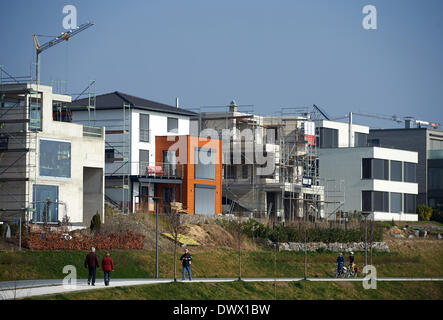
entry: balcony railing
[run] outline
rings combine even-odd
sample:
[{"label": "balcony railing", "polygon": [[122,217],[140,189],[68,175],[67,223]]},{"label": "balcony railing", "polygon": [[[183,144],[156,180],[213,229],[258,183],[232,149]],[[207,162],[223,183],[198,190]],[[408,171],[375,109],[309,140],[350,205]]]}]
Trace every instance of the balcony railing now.
[{"label": "balcony railing", "polygon": [[183,178],[184,170],[184,165],[180,164],[160,162],[139,162],[139,176],[153,177],[162,178],[169,178],[171,179],[176,178]]},{"label": "balcony railing", "polygon": [[83,125],[83,136],[99,137],[99,138],[103,137],[103,127],[89,126]]}]

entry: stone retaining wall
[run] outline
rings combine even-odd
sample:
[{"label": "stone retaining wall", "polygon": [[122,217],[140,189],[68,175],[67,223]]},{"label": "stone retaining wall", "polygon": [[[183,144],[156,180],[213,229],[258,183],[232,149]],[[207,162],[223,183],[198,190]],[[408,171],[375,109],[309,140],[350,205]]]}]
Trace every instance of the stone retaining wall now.
[{"label": "stone retaining wall", "polygon": [[[307,243],[306,249],[309,251],[325,250],[335,252],[365,251],[365,242],[353,243],[330,243],[314,242],[312,243]],[[277,243],[278,251],[304,251],[304,243],[288,242],[281,243]],[[372,248],[380,252],[389,252],[389,246],[384,242],[372,242]],[[268,244],[273,247],[275,245],[269,240]],[[370,248],[370,244],[368,244],[368,249]]]}]

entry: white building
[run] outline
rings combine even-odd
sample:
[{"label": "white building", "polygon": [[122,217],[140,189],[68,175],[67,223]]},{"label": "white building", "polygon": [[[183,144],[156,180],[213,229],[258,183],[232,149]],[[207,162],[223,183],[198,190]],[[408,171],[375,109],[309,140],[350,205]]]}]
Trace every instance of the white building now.
[{"label": "white building", "polygon": [[[106,167],[105,171],[106,189],[106,199],[120,207],[126,212],[135,211],[137,204],[145,198],[152,202],[152,198],[155,194],[155,184],[167,182],[171,184],[182,184],[182,178],[179,171],[174,165],[175,159],[168,158],[168,153],[164,153],[162,163],[156,162],[156,155],[155,136],[185,136],[190,134],[190,118],[197,114],[181,108],[160,103],[122,93],[117,91],[108,94],[98,95],[95,100],[95,109],[87,108],[90,102],[88,98],[74,101],[69,107],[72,115],[72,122],[106,127],[106,142],[105,151]],[[160,174],[154,171],[163,163],[173,163],[174,170],[167,170]],[[150,177],[146,169],[150,167],[154,172],[155,178]],[[178,196],[174,201],[179,201]]]},{"label": "white building", "polygon": [[[341,180],[344,185],[343,195],[344,199],[341,210],[345,212],[361,211],[370,212],[372,217],[376,220],[417,221],[418,217],[416,213],[416,199],[418,192],[418,185],[416,181],[416,168],[418,161],[418,153],[409,151],[387,148],[365,146],[369,127],[353,125],[352,147],[348,147],[349,138],[349,125],[345,123],[334,124],[330,121],[323,121],[319,123],[320,139],[324,144],[319,150],[319,176],[325,180]],[[334,131],[321,129],[323,124],[329,129],[334,129]],[[321,133],[328,135],[322,137]]]},{"label": "white building", "polygon": [[89,226],[92,216],[98,212],[104,222],[104,135],[103,128],[82,126],[78,124],[61,122],[53,120],[53,108],[57,105],[71,102],[71,96],[54,94],[50,86],[27,84],[1,85],[0,114],[0,207],[5,215],[22,216],[32,223],[39,224],[45,222],[56,226],[67,216],[72,227],[77,228]]}]

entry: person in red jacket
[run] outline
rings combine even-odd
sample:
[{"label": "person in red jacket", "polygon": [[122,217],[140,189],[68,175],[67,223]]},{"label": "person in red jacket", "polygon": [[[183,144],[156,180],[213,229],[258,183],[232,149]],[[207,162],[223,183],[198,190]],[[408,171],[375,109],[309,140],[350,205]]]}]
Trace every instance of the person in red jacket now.
[{"label": "person in red jacket", "polygon": [[104,259],[103,257],[102,264],[102,268],[104,272],[104,278],[105,286],[108,286],[111,278],[111,272],[114,271],[114,264],[109,252],[106,252],[106,255]]}]

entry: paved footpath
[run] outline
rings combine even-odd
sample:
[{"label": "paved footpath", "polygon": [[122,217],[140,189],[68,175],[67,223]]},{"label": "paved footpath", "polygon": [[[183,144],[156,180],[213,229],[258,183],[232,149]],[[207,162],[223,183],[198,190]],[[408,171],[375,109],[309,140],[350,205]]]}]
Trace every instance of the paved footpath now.
[{"label": "paved footpath", "polygon": [[[78,279],[75,286],[64,286],[62,279],[55,279],[53,280],[28,280],[0,282],[0,300],[20,299],[35,296],[58,294],[80,291],[91,290],[104,289],[112,287],[132,286],[165,283],[172,283],[174,279],[111,279],[110,285],[106,287],[101,279],[98,279],[94,286],[87,285],[87,279]],[[300,281],[305,278],[242,278],[242,281],[249,282],[285,282]],[[186,283],[193,282],[230,282],[237,281],[239,278],[196,278],[191,281],[187,280],[179,280],[177,281]],[[443,281],[443,278],[377,278],[377,281]],[[308,281],[322,281],[326,282],[339,281],[363,281],[364,278],[347,279],[327,278],[307,278]]]}]

